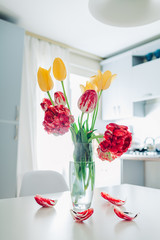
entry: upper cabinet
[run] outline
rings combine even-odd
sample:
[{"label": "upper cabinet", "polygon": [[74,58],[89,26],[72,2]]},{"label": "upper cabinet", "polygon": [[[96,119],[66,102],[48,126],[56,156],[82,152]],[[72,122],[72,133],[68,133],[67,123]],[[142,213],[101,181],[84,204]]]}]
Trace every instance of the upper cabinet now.
[{"label": "upper cabinet", "polygon": [[0,20],[0,76],[0,99],[1,107],[0,116],[0,120],[16,121],[18,117],[18,111],[20,103],[20,93],[21,87],[22,69],[23,58],[24,40],[24,30],[20,28],[13,24]]},{"label": "upper cabinet", "polygon": [[156,41],[149,43],[117,56],[103,61],[101,65],[102,65],[102,72],[109,70],[113,73],[117,73],[117,77],[111,85],[109,89],[103,92],[102,101],[102,120],[113,120],[131,117],[134,116],[144,116],[137,108],[142,105],[141,103],[146,101],[151,98],[151,99],[155,98],[160,97],[160,40],[156,40]]},{"label": "upper cabinet", "polygon": [[131,91],[130,92],[132,82],[131,73],[132,64],[132,60],[130,54],[123,54],[123,55],[116,57],[113,58],[102,62],[102,72],[106,72],[104,71],[109,70],[114,74],[117,73],[117,76],[110,86],[110,88],[102,93],[102,119],[105,120],[117,119],[121,118],[125,118],[131,115],[132,114],[132,110]]},{"label": "upper cabinet", "polygon": [[[151,42],[135,49],[133,49],[132,54],[132,65],[133,65],[132,69],[132,73],[133,81],[137,83],[139,88],[139,90],[135,96],[135,100],[138,100],[138,98],[146,99],[150,96],[152,98],[157,96],[160,95],[160,40],[156,40],[156,41]],[[134,90],[136,90],[136,86],[134,86]]]}]

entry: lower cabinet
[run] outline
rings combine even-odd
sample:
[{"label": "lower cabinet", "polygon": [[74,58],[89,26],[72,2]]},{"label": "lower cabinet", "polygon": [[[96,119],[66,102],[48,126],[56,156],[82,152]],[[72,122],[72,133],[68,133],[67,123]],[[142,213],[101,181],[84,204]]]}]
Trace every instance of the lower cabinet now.
[{"label": "lower cabinet", "polygon": [[145,186],[145,173],[144,175],[145,170],[144,165],[144,161],[136,160],[125,160],[121,159],[121,183],[124,184],[130,184],[142,186]]},{"label": "lower cabinet", "polygon": [[0,198],[8,198],[15,197],[16,195],[16,186],[17,182],[16,178],[17,166],[17,127],[19,127],[15,124],[9,123],[2,123],[0,122],[0,149]]}]

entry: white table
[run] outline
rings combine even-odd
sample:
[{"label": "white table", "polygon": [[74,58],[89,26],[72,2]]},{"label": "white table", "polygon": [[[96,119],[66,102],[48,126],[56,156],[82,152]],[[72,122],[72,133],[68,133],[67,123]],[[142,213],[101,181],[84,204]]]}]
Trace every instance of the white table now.
[{"label": "white table", "polygon": [[[72,208],[69,191],[61,194],[54,194],[44,195],[48,197],[58,198],[58,204],[53,208],[41,208],[35,201],[33,197],[26,197],[14,199],[4,199],[0,200],[0,239],[3,240],[77,240],[145,240],[160,240],[160,190],[137,186],[129,185],[122,185],[118,186],[108,187],[95,190],[92,206],[94,209],[94,214],[87,220],[83,223],[76,223],[72,218],[70,212],[71,206]],[[105,191],[110,194],[116,196],[127,197],[127,201],[124,207],[125,211],[140,212],[139,216],[134,221],[130,222],[122,220],[115,215],[113,211],[113,206],[100,196],[100,191]]]}]

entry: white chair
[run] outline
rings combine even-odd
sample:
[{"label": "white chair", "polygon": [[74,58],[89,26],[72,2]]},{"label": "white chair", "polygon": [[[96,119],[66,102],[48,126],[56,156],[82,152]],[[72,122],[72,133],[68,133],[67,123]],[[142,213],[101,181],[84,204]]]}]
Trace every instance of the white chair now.
[{"label": "white chair", "polygon": [[19,196],[21,197],[25,196],[29,196],[39,194],[43,194],[60,192],[67,191],[68,189],[68,187],[62,175],[59,173],[55,171],[47,170],[39,170],[37,171],[31,171],[24,174],[22,181],[22,183]]}]

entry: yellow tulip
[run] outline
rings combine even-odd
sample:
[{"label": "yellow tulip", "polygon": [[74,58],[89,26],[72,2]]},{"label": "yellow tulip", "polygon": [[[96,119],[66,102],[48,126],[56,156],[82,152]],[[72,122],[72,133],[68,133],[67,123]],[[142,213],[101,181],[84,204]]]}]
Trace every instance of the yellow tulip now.
[{"label": "yellow tulip", "polygon": [[113,74],[109,71],[105,71],[102,75],[102,90],[105,90],[109,88],[112,82],[115,78],[117,75],[118,74],[111,75]]},{"label": "yellow tulip", "polygon": [[87,90],[93,90],[97,91],[97,86],[92,83],[88,81],[87,80],[86,85],[87,86],[81,85],[80,86],[82,93],[83,93]]},{"label": "yellow tulip", "polygon": [[66,77],[66,68],[64,63],[61,58],[55,58],[53,64],[53,74],[56,80],[63,81]]},{"label": "yellow tulip", "polygon": [[51,68],[50,66],[49,70],[47,70],[43,68],[39,67],[37,74],[37,78],[39,86],[42,91],[46,92],[52,89],[54,85],[54,84],[51,77],[50,72],[51,72]]},{"label": "yellow tulip", "polygon": [[91,77],[90,80],[91,78],[91,83],[95,85],[96,85],[97,89],[98,92],[102,90],[102,74],[100,70],[98,70],[98,74],[94,76]]}]

